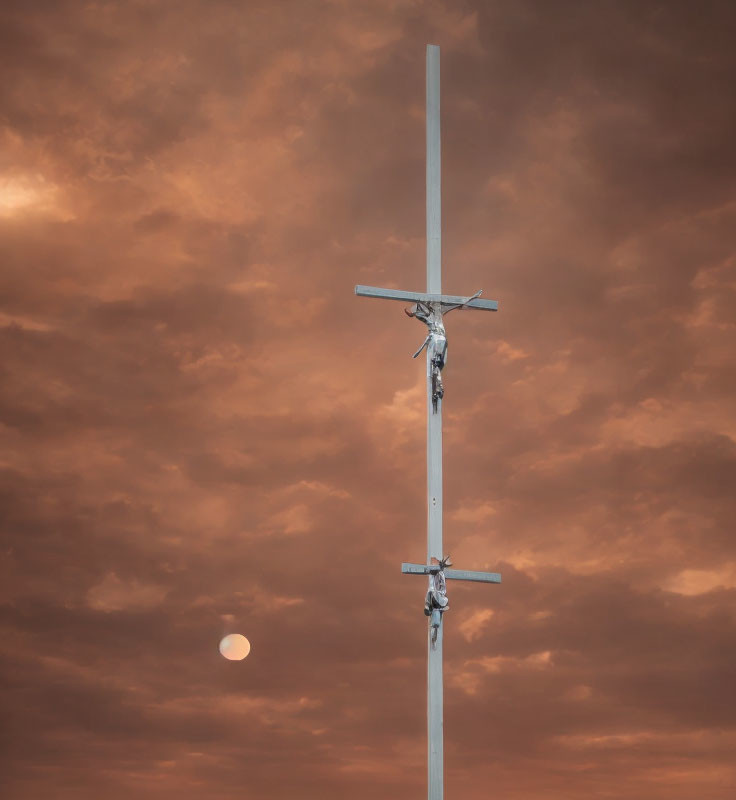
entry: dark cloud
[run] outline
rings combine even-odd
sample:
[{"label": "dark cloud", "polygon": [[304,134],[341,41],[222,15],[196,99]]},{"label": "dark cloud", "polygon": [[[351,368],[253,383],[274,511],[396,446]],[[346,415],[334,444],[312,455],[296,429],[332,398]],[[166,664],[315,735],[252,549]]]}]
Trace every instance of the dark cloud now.
[{"label": "dark cloud", "polygon": [[[425,773],[423,582],[399,573],[399,562],[425,557],[423,364],[410,360],[424,333],[395,306],[353,297],[354,283],[420,288],[424,280],[424,45],[442,45],[444,284],[449,291],[483,291],[501,302],[500,314],[452,314],[445,411],[445,541],[457,564],[503,571],[502,586],[454,586],[447,624],[446,741],[448,796],[487,797],[489,785],[505,797],[726,799],[733,784],[735,619],[733,346],[734,11],[731,3],[378,3],[190,3],[4,3],[1,14],[3,86],[0,92],[0,424],[2,773],[8,798],[235,797],[362,798],[422,793]],[[254,648],[244,663],[226,662],[216,651],[222,634],[247,634]]]}]

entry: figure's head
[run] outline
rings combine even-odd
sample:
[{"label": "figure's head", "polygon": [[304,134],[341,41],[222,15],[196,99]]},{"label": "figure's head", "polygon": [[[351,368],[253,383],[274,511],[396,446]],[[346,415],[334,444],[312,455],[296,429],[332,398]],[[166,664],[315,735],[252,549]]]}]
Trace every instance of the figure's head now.
[{"label": "figure's head", "polygon": [[431,309],[423,303],[417,302],[410,307],[410,309],[404,309],[406,314],[410,317],[415,317],[423,322],[427,322],[431,314]]}]

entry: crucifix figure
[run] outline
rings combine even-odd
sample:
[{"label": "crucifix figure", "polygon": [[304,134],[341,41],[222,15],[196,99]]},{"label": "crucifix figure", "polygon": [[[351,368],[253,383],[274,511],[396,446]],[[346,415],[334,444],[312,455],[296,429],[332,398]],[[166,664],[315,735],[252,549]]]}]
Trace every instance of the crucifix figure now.
[{"label": "crucifix figure", "polygon": [[430,637],[433,647],[435,647],[443,613],[449,610],[449,601],[447,597],[445,569],[452,564],[451,559],[447,556],[440,560],[432,557],[432,561],[438,564],[438,570],[429,574],[429,586],[425,600],[424,614],[430,618]]},{"label": "crucifix figure", "polygon": [[441,310],[437,310],[429,304],[417,302],[411,311],[405,309],[405,313],[410,317],[415,317],[427,325],[429,331],[421,347],[414,353],[413,358],[417,358],[426,346],[429,360],[431,364],[432,398],[433,412],[437,412],[439,402],[444,394],[444,388],[442,383],[441,370],[445,367],[447,352],[447,339]]},{"label": "crucifix figure", "polygon": [[427,325],[428,335],[414,357],[427,350],[427,536],[427,564],[403,563],[402,573],[428,575],[429,585],[425,600],[424,612],[428,619],[427,719],[428,723],[428,800],[443,800],[444,792],[443,767],[443,617],[449,607],[446,580],[451,579],[500,584],[501,576],[497,573],[474,572],[452,569],[449,557],[443,556],[442,529],[442,408],[444,389],[441,373],[447,362],[447,340],[443,315],[454,309],[477,309],[497,311],[497,301],[480,299],[481,290],[468,297],[441,294],[441,198],[440,175],[439,68],[439,46],[427,45],[427,110],[426,119],[427,288],[426,292],[412,292],[358,285],[354,291],[359,296],[390,299],[414,304],[406,313]]},{"label": "crucifix figure", "polygon": [[414,353],[413,358],[417,358],[426,346],[431,364],[432,398],[433,413],[437,412],[439,402],[444,395],[444,389],[442,381],[441,372],[447,362],[447,339],[443,319],[443,315],[456,308],[462,308],[469,302],[480,296],[482,289],[462,303],[453,305],[424,303],[420,301],[414,304],[411,310],[405,309],[407,316],[416,318],[427,325],[429,331],[421,347]]}]

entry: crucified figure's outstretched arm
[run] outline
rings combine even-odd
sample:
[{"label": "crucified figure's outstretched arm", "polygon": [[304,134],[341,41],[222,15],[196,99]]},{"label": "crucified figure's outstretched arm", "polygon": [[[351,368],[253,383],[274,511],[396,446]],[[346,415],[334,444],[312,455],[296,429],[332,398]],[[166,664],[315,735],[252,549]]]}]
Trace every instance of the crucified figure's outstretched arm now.
[{"label": "crucified figure's outstretched arm", "polygon": [[423,343],[417,351],[413,354],[412,358],[417,358],[424,349],[429,345],[431,338],[431,334],[428,334]]},{"label": "crucified figure's outstretched arm", "polygon": [[478,298],[483,293],[483,288],[473,295],[469,297],[461,303],[459,303],[450,306],[446,306],[443,310],[444,314],[448,313],[453,310],[465,307],[471,301]]}]

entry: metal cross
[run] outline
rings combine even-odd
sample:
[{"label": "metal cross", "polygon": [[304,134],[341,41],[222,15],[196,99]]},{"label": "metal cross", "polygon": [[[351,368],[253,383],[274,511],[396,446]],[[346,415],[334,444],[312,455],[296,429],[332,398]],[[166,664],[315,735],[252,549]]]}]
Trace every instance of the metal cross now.
[{"label": "metal cross", "polygon": [[442,315],[456,308],[467,308],[497,311],[497,301],[479,299],[480,291],[469,297],[445,295],[441,293],[441,191],[440,158],[439,46],[427,45],[426,121],[426,190],[427,292],[410,292],[357,285],[354,292],[360,296],[388,299],[415,303],[406,313],[427,325],[428,333],[423,345],[413,356],[418,356],[422,349],[427,348],[427,468],[428,504],[427,527],[427,565],[402,563],[402,573],[428,575],[429,584],[424,611],[429,618],[428,633],[428,800],[444,800],[443,756],[443,720],[442,617],[449,607],[446,595],[446,578],[493,583],[501,583],[500,574],[447,569],[451,563],[448,557],[443,557],[442,532],[442,406],[444,391],[441,373],[447,358],[447,342]]}]

